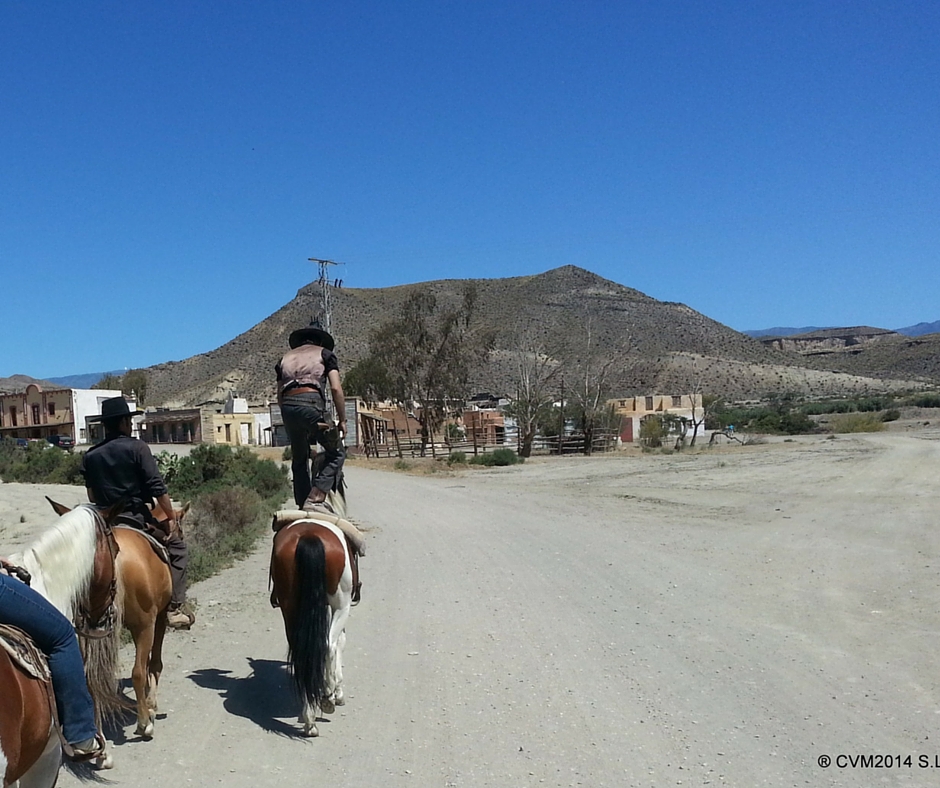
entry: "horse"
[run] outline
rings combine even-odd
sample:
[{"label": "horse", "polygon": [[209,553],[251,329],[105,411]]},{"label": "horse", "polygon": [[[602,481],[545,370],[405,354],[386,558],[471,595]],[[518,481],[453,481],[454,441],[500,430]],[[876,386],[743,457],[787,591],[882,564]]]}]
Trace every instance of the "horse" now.
[{"label": "horse", "polygon": [[[345,703],[342,666],[342,652],[345,645],[345,628],[352,604],[353,577],[350,556],[351,548],[342,530],[333,521],[337,518],[317,513],[292,512],[282,523],[275,514],[275,533],[271,558],[272,602],[281,608],[288,645],[288,661],[294,685],[301,699],[302,708],[299,720],[303,725],[303,736],[318,737],[317,708],[328,715]],[[328,493],[328,500],[336,512],[345,513],[345,499],[339,490]]]},{"label": "horse", "polygon": [[54,701],[50,682],[26,670],[14,661],[4,648],[0,648],[0,696],[3,700],[0,709],[0,778],[3,787],[12,786],[19,788],[51,788],[55,785],[62,760],[62,749],[52,713]]},{"label": "horse", "polygon": [[[119,511],[115,508],[99,512],[81,507],[68,517],[61,518],[21,553],[10,557],[10,563],[26,570],[30,585],[70,620],[79,609],[104,610],[109,606],[110,589],[104,584],[92,582],[102,551],[99,535],[106,532]],[[0,759],[3,764],[3,786],[15,785],[21,788],[54,787],[61,762],[62,745],[56,728],[51,684],[41,672],[28,673],[11,659],[6,650],[0,649]],[[30,640],[23,635],[15,639],[32,655],[30,662],[34,666],[43,662]],[[114,760],[107,749],[96,760],[97,768],[111,768]]]},{"label": "horse", "polygon": [[[106,627],[106,637],[87,639],[85,650],[93,696],[104,716],[115,717],[129,708],[126,700],[119,694],[115,678],[117,672],[120,630],[126,627],[134,640],[135,658],[131,676],[135,694],[137,723],[136,734],[145,739],[153,738],[157,707],[157,689],[163,668],[162,651],[172,587],[169,567],[160,556],[150,538],[137,528],[121,526],[119,516],[117,526],[112,531],[117,547],[113,568],[115,581],[113,626]],[[109,582],[107,572],[103,568],[95,574],[94,583],[98,588]],[[49,499],[54,510],[64,517],[71,510]],[[178,522],[182,521],[189,509],[188,505],[175,512]]]}]

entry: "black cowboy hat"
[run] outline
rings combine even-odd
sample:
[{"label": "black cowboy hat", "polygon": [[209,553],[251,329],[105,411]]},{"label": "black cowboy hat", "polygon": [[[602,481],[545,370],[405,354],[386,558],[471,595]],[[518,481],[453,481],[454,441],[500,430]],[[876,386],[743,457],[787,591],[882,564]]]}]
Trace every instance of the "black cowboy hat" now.
[{"label": "black cowboy hat", "polygon": [[131,411],[126,400],[122,397],[115,397],[104,400],[101,404],[101,421],[109,421],[143,413],[143,411],[139,410]]},{"label": "black cowboy hat", "polygon": [[321,327],[319,321],[313,321],[306,327],[294,331],[290,334],[289,341],[290,348],[294,349],[304,344],[315,344],[333,351],[335,344],[333,337]]}]

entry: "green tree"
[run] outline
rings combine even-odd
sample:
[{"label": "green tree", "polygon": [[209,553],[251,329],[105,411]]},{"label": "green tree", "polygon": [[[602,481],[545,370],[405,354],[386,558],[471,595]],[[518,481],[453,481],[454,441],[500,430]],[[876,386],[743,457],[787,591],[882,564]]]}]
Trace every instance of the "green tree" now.
[{"label": "green tree", "polygon": [[423,455],[435,431],[440,428],[448,414],[459,410],[469,394],[470,371],[474,364],[486,359],[494,344],[492,333],[471,327],[477,300],[476,287],[471,285],[464,289],[462,303],[456,307],[441,307],[433,294],[426,288],[415,290],[405,300],[398,316],[375,329],[370,336],[368,356],[350,371],[354,392],[372,399],[392,399],[406,409],[414,402],[421,429]]},{"label": "green tree", "polygon": [[127,372],[123,377],[121,389],[124,394],[132,397],[139,407],[144,407],[146,400],[149,378],[146,372],[140,369],[134,369]]},{"label": "green tree", "polygon": [[123,377],[108,373],[91,387],[94,389],[105,390],[123,390]]}]

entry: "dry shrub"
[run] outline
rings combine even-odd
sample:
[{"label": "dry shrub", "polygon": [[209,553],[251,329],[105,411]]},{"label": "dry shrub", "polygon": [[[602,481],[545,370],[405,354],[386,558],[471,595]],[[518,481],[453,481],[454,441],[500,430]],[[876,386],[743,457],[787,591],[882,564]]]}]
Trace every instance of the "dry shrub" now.
[{"label": "dry shrub", "polygon": [[266,529],[266,519],[262,500],[256,492],[242,487],[232,487],[201,495],[196,501],[186,521],[186,540],[189,550],[188,579],[190,583],[210,577],[251,552]]},{"label": "dry shrub", "polygon": [[847,433],[878,432],[885,429],[885,424],[877,413],[853,413],[832,417],[830,424],[833,432],[842,434]]}]

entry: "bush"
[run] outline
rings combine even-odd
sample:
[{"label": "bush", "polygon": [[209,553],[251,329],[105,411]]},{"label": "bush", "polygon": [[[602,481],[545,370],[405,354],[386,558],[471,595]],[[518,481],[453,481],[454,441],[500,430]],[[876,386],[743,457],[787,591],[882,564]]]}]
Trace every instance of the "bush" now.
[{"label": "bush", "polygon": [[524,462],[524,458],[519,457],[513,449],[501,448],[489,453],[484,453],[470,459],[469,463],[473,465],[480,465],[488,467],[498,466],[502,467],[516,464]]},{"label": "bush", "polygon": [[260,458],[245,446],[233,450],[231,446],[202,444],[195,447],[188,457],[180,458],[179,467],[172,480],[166,480],[171,496],[178,500],[194,499],[200,495],[240,486],[253,491],[262,499],[276,508],[288,497],[290,489],[287,469],[274,461]]},{"label": "bush", "polygon": [[641,421],[640,428],[640,441],[642,446],[646,448],[658,448],[662,446],[662,441],[664,434],[664,427],[661,418],[655,416],[645,418]]},{"label": "bush", "polygon": [[211,576],[230,566],[238,559],[249,555],[259,539],[266,531],[269,511],[259,495],[252,490],[240,486],[207,493],[197,498],[184,522],[186,529],[185,539],[189,550],[188,583],[193,583]]},{"label": "bush", "polygon": [[913,406],[925,408],[940,408],[940,394],[936,393],[928,393],[926,394],[918,395],[912,398],[911,402]]},{"label": "bush", "polygon": [[900,410],[896,409],[890,409],[882,412],[880,415],[881,420],[884,422],[897,421],[900,417]]},{"label": "bush", "polygon": [[849,414],[837,416],[832,419],[831,425],[833,432],[841,434],[848,433],[875,432],[885,430],[885,424],[878,415],[870,413],[859,413],[857,414]]},{"label": "bush", "polygon": [[83,485],[84,481],[79,472],[81,454],[64,451],[45,442],[30,442],[25,449],[17,446],[15,440],[5,439],[0,443],[0,478],[7,482],[42,483]]},{"label": "bush", "polygon": [[467,460],[467,454],[463,451],[455,451],[450,453],[447,459],[447,465],[462,464],[466,464]]}]

